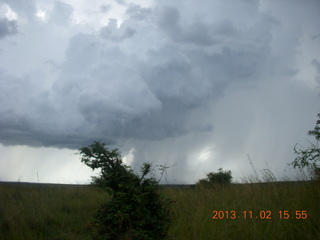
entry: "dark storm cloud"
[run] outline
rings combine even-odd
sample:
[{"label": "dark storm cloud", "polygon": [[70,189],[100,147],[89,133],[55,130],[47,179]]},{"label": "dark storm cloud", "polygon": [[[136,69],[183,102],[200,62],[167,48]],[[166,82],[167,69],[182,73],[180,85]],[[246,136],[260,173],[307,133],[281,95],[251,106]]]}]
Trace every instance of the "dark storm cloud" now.
[{"label": "dark storm cloud", "polygon": [[[50,86],[43,86],[41,78],[34,75],[15,77],[1,72],[0,78],[1,84],[0,95],[4,100],[0,107],[1,121],[0,119],[1,142],[8,145],[13,144],[39,145],[76,148],[91,139],[105,139],[109,142],[127,138],[141,140],[154,140],[161,141],[171,137],[180,137],[192,134],[211,133],[215,129],[210,116],[206,115],[208,106],[224,96],[228,88],[235,86],[252,87],[270,77],[289,74],[278,70],[286,67],[285,60],[278,57],[272,46],[274,39],[274,33],[281,24],[274,16],[260,11],[258,3],[249,1],[240,1],[229,6],[221,1],[213,2],[207,1],[202,5],[180,3],[166,4],[158,1],[151,9],[129,4],[126,11],[127,18],[119,25],[117,19],[112,19],[95,34],[80,33],[71,38],[65,52],[65,61],[58,66],[59,72]],[[56,0],[51,16],[51,21],[62,25],[69,22],[74,9],[69,5]],[[297,42],[293,41],[288,44],[287,49],[294,56]],[[104,6],[101,11],[109,11]],[[125,2],[117,1],[120,5]]]},{"label": "dark storm cloud", "polygon": [[[55,94],[69,103],[70,107],[81,115],[83,130],[86,125],[90,126],[85,135],[100,136],[107,136],[111,139],[123,138],[127,137],[141,139],[157,140],[175,136],[181,136],[202,129],[212,130],[207,127],[209,122],[200,120],[197,127],[191,129],[187,125],[188,117],[194,110],[210,101],[223,96],[224,90],[232,81],[251,81],[260,75],[259,71],[268,60],[269,54],[266,50],[269,43],[268,38],[255,44],[259,46],[255,48],[245,46],[247,39],[241,40],[244,42],[233,47],[233,37],[239,32],[232,22],[222,21],[215,23],[193,22],[184,26],[180,21],[180,14],[177,9],[165,7],[152,15],[150,11],[145,11],[143,15],[144,22],[133,13],[134,18],[127,19],[118,27],[117,20],[113,19],[101,30],[101,36],[82,34],[75,36],[71,41],[66,53],[67,59],[63,66],[61,74],[54,86]],[[220,38],[221,44],[215,49],[204,48],[214,44],[213,38]],[[265,23],[258,23],[267,33],[270,23],[266,17]],[[144,39],[154,38],[158,40],[144,43]],[[142,9],[136,8],[135,12],[140,12]],[[133,14],[132,8],[128,15]]]},{"label": "dark storm cloud", "polygon": [[[3,71],[0,71],[0,85],[1,83],[0,100],[1,104],[0,111],[1,116],[0,121],[0,129],[1,143],[5,145],[19,145],[42,146],[48,146],[65,147],[69,146],[72,141],[79,145],[80,140],[77,141],[76,137],[72,137],[72,126],[69,132],[65,132],[62,130],[63,118],[49,99],[49,93],[44,89],[39,88],[42,84],[42,79],[39,77],[32,77],[28,76],[20,77],[15,77],[10,75]],[[55,122],[60,119],[59,123]]]},{"label": "dark storm cloud", "polygon": [[9,20],[6,18],[1,18],[0,21],[0,39],[3,38],[5,38],[7,36],[13,35],[18,33],[18,24],[16,20]]},{"label": "dark storm cloud", "polygon": [[[66,61],[62,66],[60,75],[53,85],[53,92],[49,89],[41,91],[35,86],[33,94],[22,88],[17,92],[18,96],[10,101],[13,113],[6,112],[6,116],[16,114],[15,118],[23,123],[12,122],[9,129],[22,126],[23,137],[21,141],[31,145],[35,142],[46,145],[62,146],[79,145],[80,139],[103,138],[115,139],[126,137],[142,139],[162,139],[174,136],[180,136],[205,129],[209,130],[207,120],[199,121],[196,127],[191,128],[187,126],[188,117],[194,109],[222,96],[226,87],[233,81],[246,81],[258,77],[259,71],[268,59],[269,54],[266,50],[270,41],[266,39],[256,41],[246,36],[245,31],[249,32],[255,29],[243,29],[241,34],[234,22],[225,20],[206,22],[196,19],[185,22],[189,15],[181,12],[175,7],[159,7],[154,14],[151,10],[131,5],[127,11],[129,18],[118,27],[117,20],[113,19],[101,30],[101,36],[85,34],[79,34],[72,38],[66,52]],[[73,9],[65,3],[55,2],[53,16],[63,22],[67,22]],[[253,19],[253,28],[259,27],[268,34],[270,22],[268,18],[262,19]],[[22,112],[14,106],[21,105],[20,101],[30,111]],[[256,47],[246,47],[250,43]],[[19,131],[14,136],[19,137]],[[27,99],[26,103],[21,99]],[[20,79],[21,83],[26,80]]]}]

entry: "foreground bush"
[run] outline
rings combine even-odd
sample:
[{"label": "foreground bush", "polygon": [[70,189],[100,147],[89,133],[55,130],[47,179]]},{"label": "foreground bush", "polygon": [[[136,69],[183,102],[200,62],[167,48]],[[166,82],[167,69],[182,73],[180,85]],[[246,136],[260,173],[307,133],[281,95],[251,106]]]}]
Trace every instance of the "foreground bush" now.
[{"label": "foreground bush", "polygon": [[136,175],[129,166],[126,166],[122,161],[119,151],[116,149],[109,151],[105,144],[100,142],[94,142],[91,146],[80,148],[81,161],[93,169],[101,169],[99,177],[93,177],[93,184],[97,185],[105,189],[112,195],[112,199],[103,204],[97,212],[95,216],[95,224],[96,228],[95,239],[133,239],[145,240],[158,239],[163,239],[166,235],[169,225],[169,216],[168,211],[169,202],[163,199],[160,195],[158,189],[158,183],[154,177],[147,177],[151,171],[151,165],[146,163],[141,167],[142,176]]},{"label": "foreground bush", "polygon": [[310,146],[306,149],[301,146],[298,149],[298,144],[295,145],[294,150],[296,157],[294,161],[289,165],[291,165],[295,168],[299,168],[301,170],[305,168],[307,168],[309,171],[312,179],[316,180],[320,180],[320,149],[319,145],[320,137],[320,112],[317,116],[319,117],[313,130],[308,130],[308,135],[312,136],[315,138],[316,142],[314,143],[310,142]]}]

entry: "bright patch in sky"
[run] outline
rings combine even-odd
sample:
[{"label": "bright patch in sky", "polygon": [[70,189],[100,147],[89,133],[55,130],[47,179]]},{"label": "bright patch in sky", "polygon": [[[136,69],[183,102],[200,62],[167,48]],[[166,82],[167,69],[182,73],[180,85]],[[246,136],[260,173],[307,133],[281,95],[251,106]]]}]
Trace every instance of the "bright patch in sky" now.
[{"label": "bright patch in sky", "polygon": [[131,163],[132,163],[134,159],[134,155],[135,149],[133,148],[131,149],[130,149],[127,155],[123,156],[123,162],[127,165],[131,165]]},{"label": "bright patch in sky", "polygon": [[197,159],[199,163],[203,163],[209,160],[214,158],[214,156],[213,152],[209,149],[203,149],[200,153],[198,159]]},{"label": "bright patch in sky", "polygon": [[15,12],[11,9],[9,5],[5,4],[3,4],[2,6],[1,4],[0,11],[0,15],[3,16],[9,20],[17,20],[18,17],[17,16],[16,12]]},{"label": "bright patch in sky", "polygon": [[46,15],[45,11],[42,10],[38,10],[38,13],[37,11],[36,16],[42,20],[45,20]]}]

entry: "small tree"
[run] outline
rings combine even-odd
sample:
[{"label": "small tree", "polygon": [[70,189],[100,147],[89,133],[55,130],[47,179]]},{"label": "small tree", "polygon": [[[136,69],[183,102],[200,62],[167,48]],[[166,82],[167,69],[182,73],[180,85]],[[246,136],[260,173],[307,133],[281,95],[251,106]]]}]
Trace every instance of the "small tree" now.
[{"label": "small tree", "polygon": [[224,172],[222,168],[220,168],[219,167],[218,172],[210,172],[208,173],[206,178],[204,179],[199,180],[198,184],[206,186],[209,186],[215,184],[227,184],[231,183],[232,177],[231,170],[225,171]]},{"label": "small tree", "polygon": [[160,195],[158,189],[158,183],[154,177],[147,177],[151,172],[152,169],[150,164],[144,163],[141,169],[141,176],[136,175],[131,168],[123,163],[118,149],[110,150],[107,148],[105,143],[95,142],[87,147],[80,148],[81,161],[94,170],[100,168],[100,173],[98,177],[93,177],[93,184],[97,185],[107,190],[112,195],[112,199],[104,204],[97,212],[95,216],[95,225],[97,228],[95,235],[96,239],[116,239],[133,239],[145,240],[156,239],[163,239],[166,235],[169,226],[168,201],[163,199]]},{"label": "small tree", "polygon": [[320,113],[317,115],[319,118],[316,123],[314,130],[312,130],[308,131],[308,135],[313,136],[314,136],[316,140],[316,144],[311,142],[309,148],[305,149],[297,148],[298,144],[295,145],[294,150],[294,151],[297,156],[293,162],[291,164],[294,168],[298,168],[297,167],[301,170],[304,168],[308,168],[308,169],[314,177],[320,179],[320,169],[318,164],[320,160],[320,150],[319,146],[320,136]]}]

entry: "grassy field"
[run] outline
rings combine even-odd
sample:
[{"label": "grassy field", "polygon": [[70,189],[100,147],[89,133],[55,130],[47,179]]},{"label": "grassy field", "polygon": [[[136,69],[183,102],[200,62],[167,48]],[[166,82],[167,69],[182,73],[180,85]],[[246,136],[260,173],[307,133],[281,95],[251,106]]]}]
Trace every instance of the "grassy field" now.
[{"label": "grassy field", "polygon": [[[204,239],[245,239],[249,240],[274,239],[320,239],[320,182],[293,182],[291,183],[235,184],[224,186],[218,186],[211,188],[198,187],[188,188],[166,188],[162,190],[167,197],[173,200],[171,215],[172,220],[167,239],[193,239],[197,240]],[[108,195],[99,189],[89,186],[27,184],[19,183],[15,184],[1,183],[0,188],[0,239],[4,240],[43,239],[51,240],[74,239],[90,239],[90,234],[93,230],[92,217],[99,205],[108,199]]]}]

